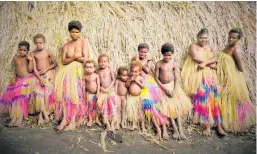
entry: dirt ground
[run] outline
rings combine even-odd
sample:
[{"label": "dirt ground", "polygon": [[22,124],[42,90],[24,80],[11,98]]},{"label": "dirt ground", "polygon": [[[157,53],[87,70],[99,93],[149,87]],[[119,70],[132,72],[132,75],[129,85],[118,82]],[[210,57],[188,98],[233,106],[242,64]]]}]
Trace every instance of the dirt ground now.
[{"label": "dirt ground", "polygon": [[[226,137],[220,138],[217,136],[214,130],[212,130],[212,137],[204,137],[199,133],[201,128],[195,125],[186,125],[185,128],[187,139],[182,141],[178,141],[171,139],[167,141],[159,141],[159,146],[155,141],[157,140],[150,139],[149,135],[154,135],[149,128],[147,133],[143,134],[140,131],[132,132],[130,130],[118,131],[115,133],[123,136],[123,143],[113,142],[107,138],[106,141],[107,149],[110,151],[107,153],[118,153],[127,154],[134,153],[132,154],[141,153],[153,154],[160,153],[172,153],[172,151],[177,154],[256,154],[256,142],[255,133],[256,131],[255,126],[248,131],[237,135],[229,133]],[[0,131],[0,154],[56,154],[63,153],[61,154],[104,153],[101,147],[99,146],[100,142],[100,134],[103,130],[103,128],[96,126],[89,127],[85,126],[81,126],[74,131],[65,132],[63,131],[55,131],[56,123],[51,123],[46,126],[40,127],[36,126],[33,120],[27,120],[26,125],[22,128],[10,128],[4,127],[5,122],[1,122]]]}]

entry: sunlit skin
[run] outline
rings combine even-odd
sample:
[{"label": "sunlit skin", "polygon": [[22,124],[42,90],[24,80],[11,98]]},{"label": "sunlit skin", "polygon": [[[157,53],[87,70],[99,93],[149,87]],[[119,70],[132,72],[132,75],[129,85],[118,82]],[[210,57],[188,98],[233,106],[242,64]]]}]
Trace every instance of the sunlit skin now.
[{"label": "sunlit skin", "polygon": [[[169,83],[174,81],[174,87],[176,87],[178,81],[179,75],[178,76],[179,69],[178,69],[174,60],[172,57],[172,52],[165,52],[163,55],[163,59],[157,62],[155,68],[155,79],[160,88],[165,92],[168,97],[173,97],[173,91],[170,91],[170,89],[165,88],[164,84],[169,84]],[[186,137],[183,131],[181,117],[178,117],[177,119],[177,123],[176,125],[175,119],[171,119],[171,123],[173,128],[173,133],[172,137],[175,139],[185,139]],[[164,139],[168,139],[169,138],[169,134],[168,136],[166,125],[163,125],[163,137]],[[177,127],[178,124],[178,129]]]},{"label": "sunlit skin", "polygon": [[[39,81],[40,85],[43,87],[45,86],[43,81],[42,76],[46,74],[47,72],[51,72],[53,73],[56,71],[54,70],[57,65],[57,63],[54,57],[50,52],[45,49],[44,48],[45,42],[44,38],[40,38],[42,37],[35,39],[34,42],[36,48],[32,53],[31,51],[31,55],[33,58],[33,71],[35,75]],[[49,122],[48,111],[44,108],[46,107],[42,107],[42,111],[40,112],[38,121],[38,125],[42,125],[47,123]],[[48,104],[48,102],[45,103]],[[44,114],[44,119],[43,117]]]},{"label": "sunlit skin", "polygon": [[[201,34],[201,35],[197,37],[197,42],[189,46],[188,54],[197,64],[198,62],[198,69],[204,69],[205,67],[209,67],[213,69],[216,69],[217,58],[215,50],[208,44],[208,34]],[[208,50],[214,53],[214,57],[210,59],[206,60],[201,59],[198,55],[198,52],[204,52],[208,51]],[[205,129],[204,129],[203,133],[205,136],[209,136],[211,132],[210,127],[211,129],[210,124],[206,124],[208,125],[205,125]],[[219,124],[217,128],[220,134],[225,134],[225,133],[222,128],[221,124]]]},{"label": "sunlit skin", "polygon": [[[114,87],[115,79],[116,81],[113,71],[110,69],[109,64],[109,58],[105,56],[102,56],[98,61],[98,63],[100,67],[96,72],[99,76],[100,78],[100,86],[101,84],[100,91],[103,93],[107,93]],[[111,125],[110,122],[108,120],[103,122],[105,123],[107,127],[106,129],[109,130],[113,131],[115,130],[115,126],[116,120],[112,119],[111,120]],[[106,119],[108,118],[103,118]]]},{"label": "sunlit skin", "polygon": [[[78,29],[74,28],[69,31],[69,32],[71,40],[63,46],[62,55],[61,59],[63,65],[69,65],[70,63],[77,62],[81,63],[81,64],[88,59],[88,40],[80,38],[80,32]],[[71,121],[68,122],[66,119],[66,112],[63,116],[62,121],[57,127],[58,130],[62,130],[65,126],[67,127],[63,130],[67,130],[66,131],[75,129],[76,124],[75,117],[72,117]],[[65,107],[64,110],[66,110]]]},{"label": "sunlit skin", "polygon": [[[86,63],[84,67],[85,73],[82,80],[83,82],[83,92],[85,99],[87,93],[94,94],[98,97],[98,95],[100,91],[100,79],[98,74],[94,73],[94,72],[96,69],[94,65],[94,63]],[[99,115],[98,112],[95,119],[92,119],[91,114],[89,114],[89,120],[87,124],[87,126],[91,126],[94,122],[95,121],[98,125],[102,125],[101,124],[99,120]]]},{"label": "sunlit skin", "polygon": [[[133,96],[139,96],[141,93],[141,89],[144,88],[143,79],[142,75],[141,77],[140,75],[141,71],[142,71],[140,67],[138,66],[134,66],[136,67],[131,68],[131,75],[127,81],[126,84],[126,88],[127,86],[129,90],[129,94]],[[132,127],[131,130],[133,130],[137,128],[137,121],[134,120],[132,123]],[[144,130],[145,132],[144,120],[144,116],[142,116],[141,124],[143,132]]]},{"label": "sunlit skin", "polygon": [[239,40],[240,40],[239,38],[239,34],[237,33],[230,33],[228,37],[228,43],[223,50],[223,52],[231,56],[234,60],[236,64],[239,71],[242,72],[243,72],[243,68],[242,61],[240,57],[240,51],[236,45]]},{"label": "sunlit skin", "polygon": [[[29,52],[26,46],[19,46],[17,52],[17,56],[16,54],[13,58],[13,61],[15,69],[15,73],[11,81],[11,82],[13,85],[16,81],[16,77],[23,78],[29,76],[33,66],[32,63],[32,57],[28,55],[28,51]],[[22,127],[23,117],[17,118],[11,117],[11,121],[8,123],[8,127],[14,127],[12,126],[18,127]],[[28,68],[31,67],[30,69]]]},{"label": "sunlit skin", "polygon": [[120,123],[122,128],[125,128],[125,117],[126,101],[126,96],[128,92],[128,88],[126,86],[126,81],[127,81],[129,77],[128,75],[129,75],[127,70],[123,70],[118,76],[120,77],[116,79],[115,86],[115,90],[117,94],[118,98],[118,111],[117,109],[118,115],[118,122],[116,124],[116,129],[119,129],[120,127]]}]

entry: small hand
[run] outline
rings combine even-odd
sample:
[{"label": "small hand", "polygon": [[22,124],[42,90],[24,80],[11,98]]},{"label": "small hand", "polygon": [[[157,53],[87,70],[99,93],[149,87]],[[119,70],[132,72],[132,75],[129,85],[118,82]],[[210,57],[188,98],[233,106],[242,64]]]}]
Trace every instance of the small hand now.
[{"label": "small hand", "polygon": [[14,84],[16,82],[16,78],[14,76],[10,81],[11,84]]},{"label": "small hand", "polygon": [[33,60],[33,57],[29,54],[27,54],[27,58],[29,61]]},{"label": "small hand", "polygon": [[42,88],[43,87],[45,86],[45,85],[43,81],[42,80],[41,78],[39,81],[39,82]]},{"label": "small hand", "polygon": [[103,93],[107,93],[107,90],[105,88],[101,87],[100,89]]},{"label": "small hand", "polygon": [[204,63],[199,64],[198,67],[200,69],[202,69],[206,67],[206,63],[202,62]]},{"label": "small hand", "polygon": [[210,68],[215,69],[217,68],[217,64],[216,63],[212,63],[214,64],[209,65]]},{"label": "small hand", "polygon": [[172,97],[173,96],[172,92],[166,89],[165,92],[168,97]]},{"label": "small hand", "polygon": [[44,75],[48,70],[49,69],[43,69],[40,71],[40,75]]}]

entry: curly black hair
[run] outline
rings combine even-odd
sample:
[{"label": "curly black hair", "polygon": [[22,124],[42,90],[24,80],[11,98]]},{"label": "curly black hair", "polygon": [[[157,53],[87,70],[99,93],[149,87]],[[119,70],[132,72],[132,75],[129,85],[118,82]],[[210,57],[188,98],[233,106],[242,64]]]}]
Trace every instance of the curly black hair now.
[{"label": "curly black hair", "polygon": [[233,28],[229,31],[229,35],[232,33],[237,33],[238,34],[238,38],[241,39],[243,35],[243,33],[241,29],[242,28]]},{"label": "curly black hair", "polygon": [[147,48],[145,49],[149,50],[149,47],[147,43],[142,43],[138,45],[138,51],[139,51],[144,48]]},{"label": "curly black hair", "polygon": [[30,44],[26,41],[21,41],[20,43],[19,41],[18,47],[22,46],[26,46],[26,47],[29,52],[30,48]]},{"label": "curly black hair", "polygon": [[83,27],[80,21],[74,20],[72,21],[70,21],[68,25],[68,30],[70,31],[74,28],[80,31],[80,33]]},{"label": "curly black hair", "polygon": [[207,28],[203,28],[198,32],[197,37],[198,37],[204,34],[208,34],[208,29]]},{"label": "curly black hair", "polygon": [[166,43],[162,45],[161,50],[162,55],[163,54],[167,52],[171,52],[173,55],[174,51],[174,46],[170,43]]},{"label": "curly black hair", "polygon": [[45,36],[42,34],[36,34],[33,38],[34,43],[36,40],[36,39],[41,38],[45,41]]}]

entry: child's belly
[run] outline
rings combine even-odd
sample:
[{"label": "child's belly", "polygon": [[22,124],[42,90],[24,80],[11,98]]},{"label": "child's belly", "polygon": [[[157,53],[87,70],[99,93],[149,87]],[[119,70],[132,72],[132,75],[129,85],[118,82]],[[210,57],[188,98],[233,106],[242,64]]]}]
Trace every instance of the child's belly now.
[{"label": "child's belly", "polygon": [[132,82],[129,88],[129,91],[130,95],[135,96],[137,96],[141,94],[141,89],[137,84],[133,83]]}]

